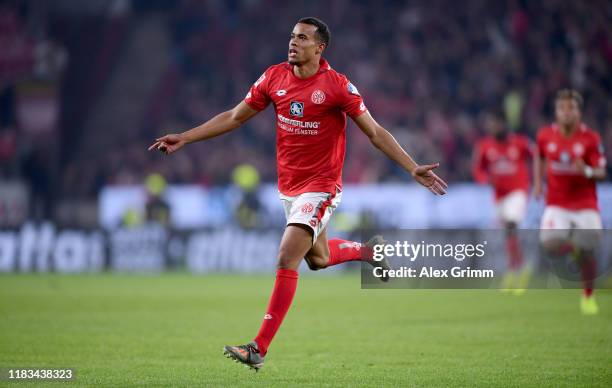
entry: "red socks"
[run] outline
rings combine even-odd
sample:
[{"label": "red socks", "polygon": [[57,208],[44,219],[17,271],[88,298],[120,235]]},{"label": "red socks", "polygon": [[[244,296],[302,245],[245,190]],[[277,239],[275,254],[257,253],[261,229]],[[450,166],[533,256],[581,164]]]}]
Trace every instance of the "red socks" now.
[{"label": "red socks", "polygon": [[292,303],[296,291],[298,278],[298,272],[294,270],[284,269],[278,269],[274,287],[264,319],[258,334],[254,340],[257,344],[262,356],[265,356],[270,343],[275,335]]},{"label": "red socks", "polygon": [[[257,344],[262,355],[266,354],[269,346],[291,305],[296,291],[298,278],[298,272],[294,270],[284,269],[278,269],[274,287],[264,319],[258,334],[254,340]],[[360,243],[338,239],[332,239],[328,241],[330,252],[327,267],[349,261],[360,261],[365,259],[369,259],[372,255],[372,249]]]},{"label": "red socks", "polygon": [[509,263],[509,268],[512,270],[518,270],[522,266],[523,262],[523,255],[521,246],[517,234],[511,234],[507,237],[506,241]]},{"label": "red socks", "polygon": [[582,262],[580,266],[582,282],[583,282],[583,292],[586,297],[590,297],[593,294],[594,280],[596,277],[596,273],[597,263],[595,259],[589,258],[582,258]]},{"label": "red socks", "polygon": [[339,264],[350,261],[356,261],[369,260],[372,256],[372,248],[368,247],[363,244],[356,242],[339,239],[330,239],[328,242],[330,253],[327,267],[333,266]]},{"label": "red socks", "polygon": [[[262,355],[266,354],[269,346],[291,305],[296,291],[298,278],[298,272],[294,270],[284,269],[278,269],[274,287],[264,319],[258,334],[254,340],[257,344]],[[372,249],[360,243],[338,239],[332,239],[328,241],[330,252],[327,267],[349,261],[360,261],[365,259],[369,259],[372,255]]]}]

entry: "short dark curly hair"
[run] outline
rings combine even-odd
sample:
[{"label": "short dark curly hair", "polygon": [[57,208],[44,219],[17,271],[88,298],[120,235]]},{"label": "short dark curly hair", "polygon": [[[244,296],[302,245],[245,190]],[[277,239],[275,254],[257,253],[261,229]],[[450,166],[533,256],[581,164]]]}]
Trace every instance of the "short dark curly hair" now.
[{"label": "short dark curly hair", "polygon": [[317,27],[316,34],[319,41],[323,43],[328,47],[330,43],[331,37],[331,33],[326,23],[319,19],[315,17],[305,17],[300,19],[296,22],[298,23],[308,24]]},{"label": "short dark curly hair", "polygon": [[557,92],[556,96],[555,101],[561,100],[572,99],[577,103],[579,108],[582,108],[583,104],[583,98],[581,94],[577,91],[573,89],[562,89]]}]

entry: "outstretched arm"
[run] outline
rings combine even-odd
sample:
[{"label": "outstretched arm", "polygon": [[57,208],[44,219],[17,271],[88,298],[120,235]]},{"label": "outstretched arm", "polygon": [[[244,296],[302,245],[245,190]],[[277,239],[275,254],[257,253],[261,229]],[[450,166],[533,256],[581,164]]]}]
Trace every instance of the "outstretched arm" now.
[{"label": "outstretched arm", "polygon": [[185,145],[191,143],[215,137],[231,131],[239,127],[258,113],[259,111],[255,110],[243,101],[232,109],[219,114],[202,124],[194,128],[179,134],[169,134],[159,138],[149,147],[149,151],[155,149],[159,150],[167,154],[173,153]]},{"label": "outstretched arm", "polygon": [[377,123],[368,111],[352,119],[368,137],[373,145],[384,153],[388,157],[397,163],[413,176],[416,181],[427,188],[433,193],[437,195],[442,195],[446,193],[447,183],[436,175],[432,170],[438,167],[439,163],[424,165],[417,164],[388,131]]},{"label": "outstretched arm", "polygon": [[533,172],[533,184],[534,188],[533,193],[536,200],[539,200],[543,195],[542,179],[543,179],[546,161],[542,156],[536,153],[534,157]]}]

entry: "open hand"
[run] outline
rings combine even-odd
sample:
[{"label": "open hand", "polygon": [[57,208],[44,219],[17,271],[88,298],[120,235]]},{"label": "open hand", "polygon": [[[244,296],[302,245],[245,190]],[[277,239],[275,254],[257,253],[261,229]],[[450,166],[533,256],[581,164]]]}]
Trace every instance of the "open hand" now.
[{"label": "open hand", "polygon": [[184,146],[186,142],[180,134],[169,134],[157,139],[148,149],[150,151],[156,149],[166,154],[172,153],[178,150]]},{"label": "open hand", "polygon": [[438,167],[439,163],[434,164],[422,165],[416,167],[412,173],[412,175],[416,181],[420,184],[424,186],[435,195],[442,195],[446,194],[446,189],[448,188],[448,184],[434,173],[432,170]]}]

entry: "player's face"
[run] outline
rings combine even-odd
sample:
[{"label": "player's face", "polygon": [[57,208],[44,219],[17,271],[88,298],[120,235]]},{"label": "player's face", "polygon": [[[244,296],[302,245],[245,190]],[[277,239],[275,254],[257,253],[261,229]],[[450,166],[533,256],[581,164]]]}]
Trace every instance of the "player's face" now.
[{"label": "player's face", "polygon": [[307,62],[311,60],[323,51],[325,44],[318,41],[316,34],[317,27],[309,24],[298,23],[295,26],[291,34],[289,45],[288,57],[288,61],[290,64],[299,65]]},{"label": "player's face", "polygon": [[504,124],[501,119],[493,114],[486,114],[484,122],[485,128],[488,133],[493,136],[498,136],[504,133]]},{"label": "player's face", "polygon": [[556,101],[555,106],[555,110],[556,120],[559,125],[566,126],[574,126],[579,123],[581,118],[581,114],[579,106],[577,102],[573,99],[566,98],[568,99],[560,99]]}]

